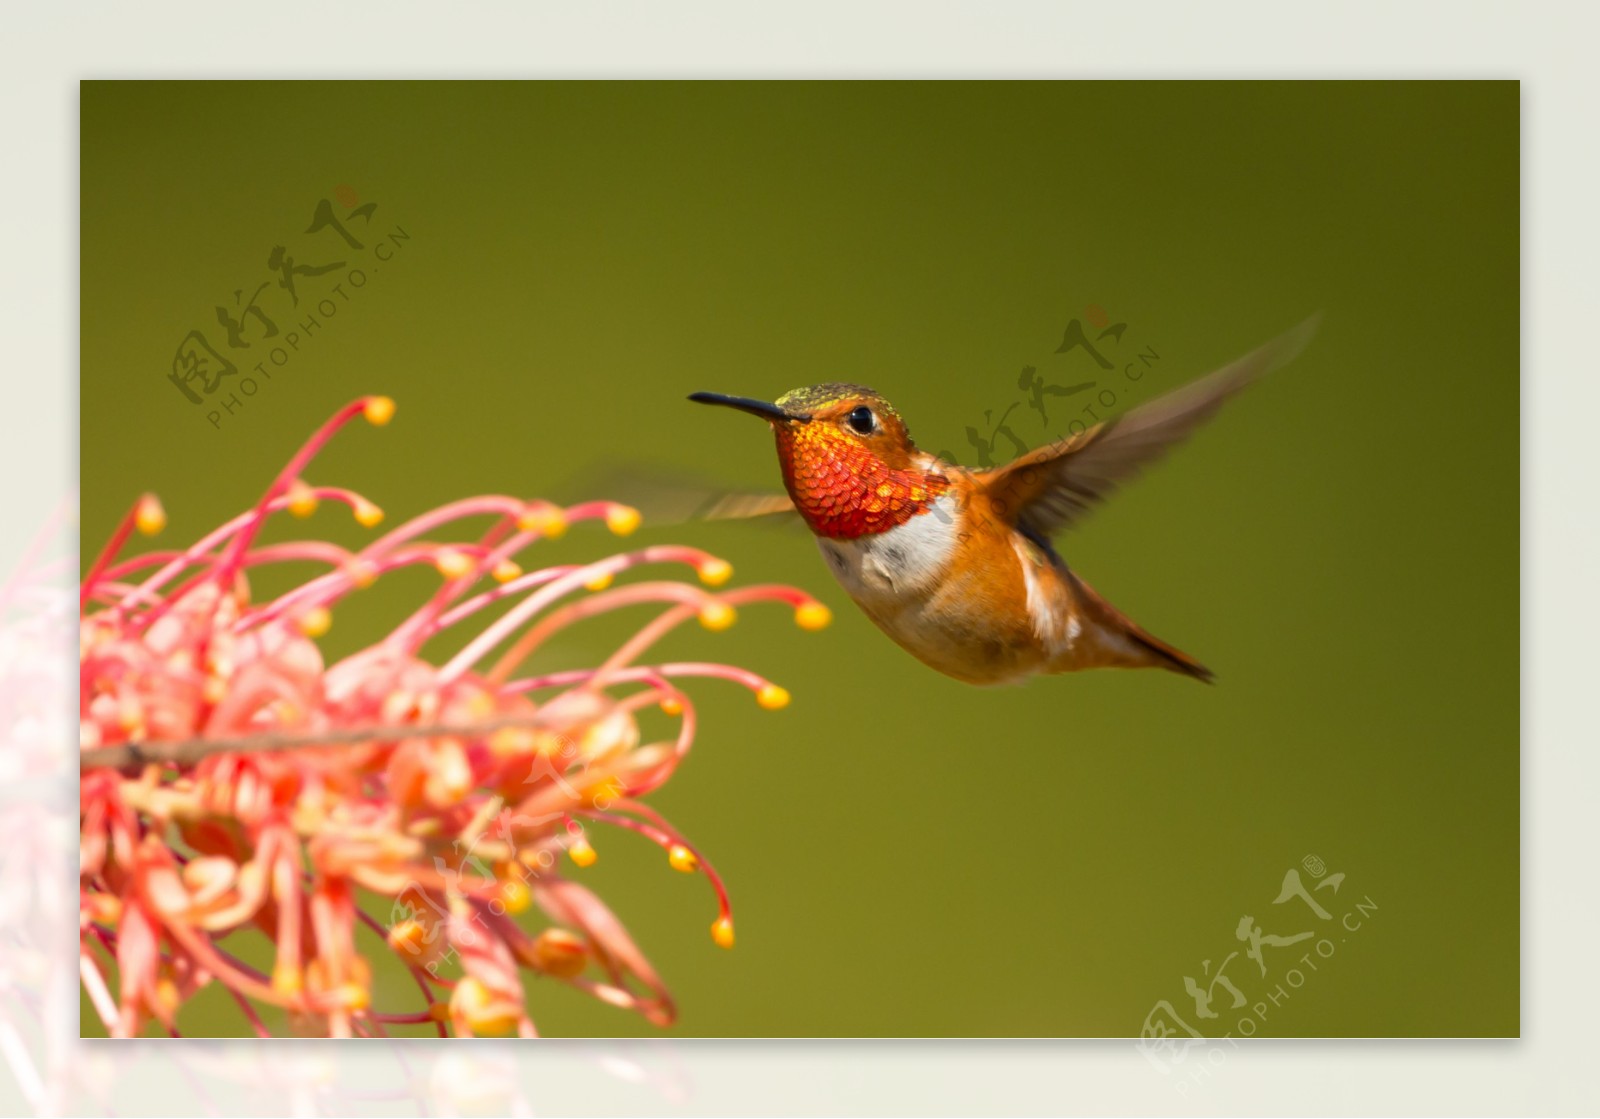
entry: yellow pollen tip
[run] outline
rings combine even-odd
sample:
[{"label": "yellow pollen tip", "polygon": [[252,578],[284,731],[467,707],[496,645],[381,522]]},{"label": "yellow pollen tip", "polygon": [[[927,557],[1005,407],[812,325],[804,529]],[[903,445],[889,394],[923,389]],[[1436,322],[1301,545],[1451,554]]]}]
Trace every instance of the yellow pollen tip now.
[{"label": "yellow pollen tip", "polygon": [[517,1019],[504,1000],[498,1000],[482,981],[473,976],[466,976],[458,982],[451,998],[450,1005],[452,1014],[461,1018],[475,1033],[499,1036],[512,1032],[517,1027]]},{"label": "yellow pollen tip", "polygon": [[331,612],[325,607],[317,606],[309,609],[302,613],[297,620],[297,627],[304,636],[311,638],[318,638],[326,634],[331,625]]},{"label": "yellow pollen tip", "polygon": [[821,602],[811,601],[803,604],[795,610],[795,622],[800,628],[810,631],[818,631],[826,627],[831,623],[832,617],[831,610]]},{"label": "yellow pollen tip", "polygon": [[373,396],[366,399],[363,406],[363,414],[365,419],[375,426],[385,426],[392,418],[396,408],[394,400],[386,396]]},{"label": "yellow pollen tip", "polygon": [[497,562],[492,571],[493,578],[499,583],[507,583],[521,576],[522,568],[516,562],[506,559]]},{"label": "yellow pollen tip", "polygon": [[760,689],[757,694],[757,703],[766,710],[778,710],[788,705],[791,698],[790,693],[782,687],[772,684],[767,684]]},{"label": "yellow pollen tip", "polygon": [[725,630],[734,624],[737,618],[737,614],[733,607],[723,602],[718,601],[707,604],[699,611],[699,621],[703,627],[714,632]]},{"label": "yellow pollen tip", "polygon": [[683,702],[677,698],[672,696],[668,696],[660,701],[660,708],[662,712],[670,716],[677,716],[682,714],[684,710]]},{"label": "yellow pollen tip", "polygon": [[531,905],[532,900],[530,888],[520,879],[510,879],[501,883],[499,890],[499,898],[507,913],[516,914],[523,912]]},{"label": "yellow pollen tip", "polygon": [[168,1016],[175,1014],[181,1001],[177,985],[170,974],[163,974],[157,979],[152,1008],[165,1012]]},{"label": "yellow pollen tip", "polygon": [[317,510],[319,502],[312,489],[302,481],[297,480],[289,486],[287,508],[293,517],[303,519],[308,518]]},{"label": "yellow pollen tip", "polygon": [[725,949],[731,949],[734,945],[734,930],[731,918],[721,916],[711,927],[711,934],[714,941],[717,945]]},{"label": "yellow pollen tip", "polygon": [[713,586],[719,586],[727,582],[732,575],[733,571],[731,564],[720,558],[712,557],[702,562],[697,569],[698,576],[704,585]]},{"label": "yellow pollen tip", "polygon": [[588,579],[584,585],[588,590],[596,592],[605,590],[611,586],[614,580],[613,574],[609,572],[601,572]]},{"label": "yellow pollen tip", "polygon": [[114,926],[119,923],[123,912],[122,902],[116,895],[106,894],[90,894],[88,898],[88,908],[92,919],[108,925]]},{"label": "yellow pollen tip", "polygon": [[125,701],[118,713],[118,724],[125,732],[142,731],[144,722],[142,706],[135,700]]},{"label": "yellow pollen tip", "polygon": [[135,515],[135,523],[139,532],[147,536],[153,536],[162,531],[168,520],[159,499],[150,493],[140,498]]},{"label": "yellow pollen tip", "polygon": [[346,1011],[361,1011],[367,1009],[370,1005],[370,991],[365,987],[357,983],[345,983],[340,986],[335,993],[337,1000]]},{"label": "yellow pollen tip", "polygon": [[428,930],[422,923],[413,918],[408,918],[391,926],[386,936],[386,942],[391,949],[408,957],[419,957],[423,955]]},{"label": "yellow pollen tip", "polygon": [[570,858],[577,866],[586,868],[593,865],[598,860],[598,852],[585,840],[580,839],[572,844],[567,851]]},{"label": "yellow pollen tip", "polygon": [[603,808],[623,795],[623,789],[616,779],[612,778],[603,781],[590,788],[587,793],[587,800],[597,808]]},{"label": "yellow pollen tip", "polygon": [[520,531],[531,533],[538,533],[549,539],[558,538],[565,533],[567,526],[565,514],[560,509],[550,505],[540,505],[527,507],[519,517],[517,523]]},{"label": "yellow pollen tip", "polygon": [[623,505],[611,505],[606,512],[606,522],[609,529],[615,536],[627,536],[636,530],[641,522],[641,514],[637,509]]},{"label": "yellow pollen tip", "polygon": [[675,844],[670,847],[668,854],[669,863],[675,870],[686,873],[690,873],[696,870],[700,864],[697,857],[687,846],[680,844]]},{"label": "yellow pollen tip", "polygon": [[297,967],[280,963],[274,966],[271,985],[274,992],[282,995],[293,996],[298,995],[304,990],[304,980],[301,970]]},{"label": "yellow pollen tip", "polygon": [[443,577],[454,580],[465,577],[471,574],[475,566],[475,559],[462,551],[449,550],[439,553],[435,560],[435,567]]},{"label": "yellow pollen tip", "polygon": [[353,585],[360,589],[366,589],[373,585],[378,576],[378,569],[371,561],[363,560],[357,560],[347,565],[346,572]]},{"label": "yellow pollen tip", "polygon": [[353,514],[357,522],[364,527],[370,528],[380,524],[384,517],[383,511],[376,504],[361,498],[353,507]]},{"label": "yellow pollen tip", "polygon": [[490,753],[496,758],[503,760],[528,754],[533,752],[537,744],[534,734],[526,728],[516,727],[503,727],[490,735],[487,741]]},{"label": "yellow pollen tip", "polygon": [[535,938],[533,949],[533,957],[538,966],[548,974],[563,978],[571,978],[582,973],[587,967],[589,955],[587,947],[579,937],[564,929],[553,927],[546,929]]}]

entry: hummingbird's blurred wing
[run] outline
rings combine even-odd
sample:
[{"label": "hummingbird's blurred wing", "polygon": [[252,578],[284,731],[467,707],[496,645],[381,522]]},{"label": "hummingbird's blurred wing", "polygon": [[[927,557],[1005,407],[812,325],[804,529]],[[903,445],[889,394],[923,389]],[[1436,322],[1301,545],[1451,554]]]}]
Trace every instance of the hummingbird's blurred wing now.
[{"label": "hummingbird's blurred wing", "polygon": [[1044,540],[1082,519],[1100,502],[1204,423],[1231,397],[1263,375],[1287,363],[1302,350],[1316,328],[1320,316],[1313,316],[1283,335],[1230,364],[1158,398],[1078,434],[1028,453],[1007,465],[974,474],[996,513]]},{"label": "hummingbird's blurred wing", "polygon": [[628,464],[589,472],[563,486],[561,496],[576,501],[598,498],[617,501],[638,508],[645,524],[680,524],[691,521],[740,519],[774,523],[798,522],[797,511],[787,493],[730,491],[704,479],[667,473],[638,464]]},{"label": "hummingbird's blurred wing", "polygon": [[722,493],[713,495],[695,513],[693,519],[706,520],[745,519],[780,516],[786,514],[799,514],[788,494],[754,493]]}]

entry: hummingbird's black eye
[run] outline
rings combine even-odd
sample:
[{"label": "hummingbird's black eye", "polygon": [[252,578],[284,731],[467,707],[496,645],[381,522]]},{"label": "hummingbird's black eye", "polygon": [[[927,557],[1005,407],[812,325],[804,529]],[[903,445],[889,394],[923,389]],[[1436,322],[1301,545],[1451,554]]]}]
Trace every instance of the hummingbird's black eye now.
[{"label": "hummingbird's black eye", "polygon": [[851,427],[857,432],[864,435],[870,434],[876,429],[876,419],[871,409],[863,405],[855,408],[847,415],[847,420]]}]

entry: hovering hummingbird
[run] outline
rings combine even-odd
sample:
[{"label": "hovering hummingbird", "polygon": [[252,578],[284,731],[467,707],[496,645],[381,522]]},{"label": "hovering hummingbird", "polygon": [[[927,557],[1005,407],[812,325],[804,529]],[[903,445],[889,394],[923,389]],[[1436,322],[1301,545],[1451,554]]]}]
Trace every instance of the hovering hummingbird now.
[{"label": "hovering hummingbird", "polygon": [[788,498],[742,499],[730,515],[751,515],[793,507],[814,534],[835,577],[864,613],[895,642],[934,670],[975,685],[1020,682],[1038,673],[1061,673],[1099,667],[1159,667],[1210,683],[1214,674],[1197,660],[1149,633],[1113,607],[1068,566],[1051,544],[1051,537],[1080,521],[1102,500],[1214,414],[1226,399],[1296,354],[1315,327],[1310,320],[1270,344],[1169,394],[996,468],[970,471],[918,449],[897,410],[877,392],[857,384],[829,383],[794,390],[771,402],[704,392],[693,393],[689,400],[738,409],[766,420],[773,432]]}]

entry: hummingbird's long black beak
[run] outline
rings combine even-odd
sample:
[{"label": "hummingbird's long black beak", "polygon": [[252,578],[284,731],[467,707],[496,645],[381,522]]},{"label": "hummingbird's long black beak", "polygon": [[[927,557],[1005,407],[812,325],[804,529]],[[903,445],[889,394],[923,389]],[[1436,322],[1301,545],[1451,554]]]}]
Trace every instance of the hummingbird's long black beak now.
[{"label": "hummingbird's long black beak", "polygon": [[813,419],[810,415],[791,413],[775,404],[752,399],[707,392],[697,392],[690,395],[688,399],[695,402],[728,407],[743,411],[770,420],[789,422],[808,423]]}]

